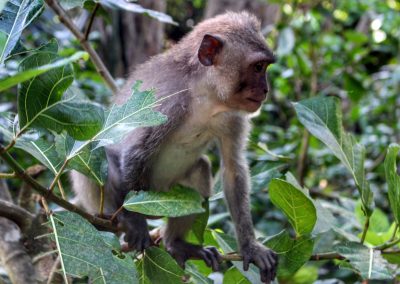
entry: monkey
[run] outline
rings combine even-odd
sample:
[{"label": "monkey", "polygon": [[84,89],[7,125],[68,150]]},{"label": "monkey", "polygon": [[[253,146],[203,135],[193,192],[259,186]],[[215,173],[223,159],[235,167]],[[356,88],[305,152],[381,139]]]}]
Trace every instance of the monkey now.
[{"label": "monkey", "polygon": [[[106,148],[109,171],[105,192],[105,212],[112,213],[122,205],[128,191],[150,190],[165,191],[178,184],[194,188],[205,198],[210,197],[213,180],[210,161],[204,153],[213,143],[217,145],[221,158],[220,165],[225,199],[234,224],[239,251],[243,258],[243,268],[247,271],[251,262],[260,269],[261,281],[268,283],[275,278],[278,260],[276,253],[256,241],[250,210],[249,197],[250,186],[249,167],[245,157],[246,141],[249,134],[251,114],[259,110],[269,91],[266,75],[267,66],[275,62],[275,58],[260,31],[260,23],[255,16],[247,12],[228,12],[201,22],[178,43],[163,53],[155,56],[137,67],[115,98],[115,103],[122,104],[128,99],[136,80],[142,81],[142,89],[155,89],[157,99],[164,98],[156,109],[168,117],[167,122],[161,125],[135,129],[119,144]],[[188,243],[184,239],[194,220],[195,214],[183,217],[169,218],[163,233],[163,241],[166,249],[182,267],[188,258],[201,258],[214,270],[218,270],[221,257],[217,249]],[[122,209],[117,218],[125,233],[125,240],[132,249],[142,251],[152,245],[145,216]],[[91,213],[96,213],[99,206],[99,191],[94,182],[76,172],[72,172],[72,186],[80,203]]]}]

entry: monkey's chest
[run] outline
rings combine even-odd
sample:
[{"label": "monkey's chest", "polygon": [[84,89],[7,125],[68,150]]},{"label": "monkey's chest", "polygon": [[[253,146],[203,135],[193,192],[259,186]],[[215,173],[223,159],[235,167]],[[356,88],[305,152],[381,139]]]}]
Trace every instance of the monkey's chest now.
[{"label": "monkey's chest", "polygon": [[190,170],[207,148],[213,138],[212,134],[207,131],[196,129],[185,131],[181,131],[172,136],[167,142],[162,145],[158,154],[154,159],[152,165],[150,182],[152,187],[157,190],[164,191],[169,189],[173,185],[177,183],[184,178],[186,173]]}]

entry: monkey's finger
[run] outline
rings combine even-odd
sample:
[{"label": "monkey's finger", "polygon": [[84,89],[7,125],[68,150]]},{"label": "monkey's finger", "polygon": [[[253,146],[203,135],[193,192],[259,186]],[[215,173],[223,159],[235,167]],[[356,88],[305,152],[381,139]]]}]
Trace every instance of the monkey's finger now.
[{"label": "monkey's finger", "polygon": [[211,246],[212,247],[207,247],[208,249],[212,251],[214,255],[217,259],[218,263],[221,263],[223,261],[222,257],[219,252],[216,248]]},{"label": "monkey's finger", "polygon": [[250,262],[250,257],[249,257],[246,255],[244,255],[243,258],[243,269],[246,271],[248,271]]},{"label": "monkey's finger", "polygon": [[213,271],[218,271],[219,269],[219,265],[217,257],[215,256],[213,252],[209,249],[205,249],[206,253],[207,253],[209,258],[210,258],[212,263],[212,267]]},{"label": "monkey's finger", "polygon": [[269,263],[273,266],[277,266],[278,260],[276,254],[271,251],[271,253],[268,253],[267,256]]},{"label": "monkey's finger", "polygon": [[200,250],[198,253],[201,259],[203,259],[208,267],[211,267],[212,266],[212,262],[208,255],[207,254],[205,250]]}]

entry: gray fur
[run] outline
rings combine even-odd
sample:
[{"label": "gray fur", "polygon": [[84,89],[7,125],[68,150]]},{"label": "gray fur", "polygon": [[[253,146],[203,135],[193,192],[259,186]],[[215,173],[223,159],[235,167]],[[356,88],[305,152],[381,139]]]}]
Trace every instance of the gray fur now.
[{"label": "gray fur", "polygon": [[[168,116],[168,122],[162,125],[135,130],[119,145],[107,149],[108,156],[116,157],[118,164],[110,164],[109,175],[110,180],[107,185],[107,213],[115,210],[121,205],[127,192],[131,190],[166,190],[178,183],[191,186],[207,198],[211,193],[212,178],[209,161],[202,156],[210,144],[216,142],[220,150],[222,160],[221,164],[225,197],[235,226],[240,249],[252,248],[264,252],[255,244],[255,240],[249,205],[249,194],[250,182],[248,165],[244,155],[249,131],[249,109],[254,112],[260,105],[246,101],[247,97],[265,99],[265,85],[261,88],[255,79],[249,80],[239,88],[238,84],[246,78],[253,78],[252,73],[243,78],[243,74],[252,70],[251,59],[260,58],[264,61],[273,62],[273,56],[260,33],[260,26],[255,17],[247,13],[227,13],[201,23],[179,43],[164,53],[156,56],[137,68],[127,81],[126,85],[116,98],[116,103],[123,103],[130,95],[130,89],[135,80],[143,80],[142,89],[155,88],[157,97],[161,98],[181,92],[164,100],[157,110]],[[223,47],[214,65],[209,67],[201,65],[198,59],[197,51],[205,34],[213,35],[223,40]],[[194,215],[180,218],[170,218],[164,236],[165,244],[172,244],[178,239],[182,239],[193,222]],[[98,203],[98,198],[89,194],[97,194],[93,184],[84,177],[73,174],[73,186],[79,197],[84,199],[82,203],[93,213],[93,206]],[[135,218],[134,225],[126,229],[141,229],[145,221],[144,217],[123,212],[124,219]],[[144,237],[145,246],[140,245],[139,249],[144,249],[148,242]],[[261,74],[259,79],[265,83],[265,75]],[[134,240],[142,239],[135,234]]]}]

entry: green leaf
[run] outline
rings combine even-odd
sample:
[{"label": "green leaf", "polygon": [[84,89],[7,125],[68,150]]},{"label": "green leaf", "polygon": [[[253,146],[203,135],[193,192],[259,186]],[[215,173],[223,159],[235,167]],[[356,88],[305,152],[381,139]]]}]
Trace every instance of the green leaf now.
[{"label": "green leaf", "polygon": [[251,171],[251,184],[252,192],[259,192],[265,189],[269,186],[268,185],[273,178],[279,178],[281,175],[280,171],[287,165],[285,163],[277,162],[267,162],[269,163],[265,163],[262,167],[256,168],[252,168]]},{"label": "green leaf", "polygon": [[[12,76],[0,80],[0,91],[3,91],[16,85],[20,83],[28,80],[46,72],[53,69],[61,67],[81,59],[87,60],[89,55],[85,52],[78,52],[69,57],[58,59],[50,63],[20,72]],[[0,35],[0,47],[1,45],[1,33]]]},{"label": "green leaf", "polygon": [[[70,135],[76,139],[83,140],[88,139],[97,133],[102,127],[104,116],[104,112],[101,106],[84,101],[80,101],[76,96],[68,96],[63,99],[63,94],[73,80],[73,72],[71,64],[68,64],[61,67],[53,69],[22,83],[19,89],[18,104],[19,123],[22,131],[31,127],[38,127],[52,130],[59,132],[66,130]],[[20,68],[22,71],[34,68],[51,63],[60,59],[56,53],[45,51],[40,51],[28,57],[21,63]]]},{"label": "green leaf", "polygon": [[85,0],[59,0],[60,3],[65,10],[68,10],[77,7],[79,7],[83,8],[84,4],[87,1]]},{"label": "green leaf", "polygon": [[173,21],[172,17],[164,13],[157,11],[149,9],[147,9],[138,4],[132,3],[127,2],[123,0],[100,0],[96,2],[100,2],[103,5],[113,9],[121,9],[123,10],[141,14],[144,14],[161,22],[176,25],[178,24],[174,21]]},{"label": "green leaf", "polygon": [[286,181],[279,179],[274,179],[270,182],[269,189],[269,195],[272,203],[284,212],[297,234],[299,236],[311,233],[317,220],[316,209],[312,201],[305,193]]},{"label": "green leaf", "polygon": [[368,248],[359,243],[353,242],[345,242],[335,246],[335,249],[338,253],[346,258],[357,273],[359,273],[363,279],[393,279],[394,275],[391,274],[388,269],[388,264],[386,260],[382,258],[380,251],[375,250],[371,248]]},{"label": "green leaf", "polygon": [[177,186],[167,192],[142,191],[127,198],[122,206],[128,210],[152,216],[157,216],[176,217],[188,215],[196,213],[200,213],[205,211],[202,207],[202,198],[198,192],[192,189],[179,186]]},{"label": "green leaf", "polygon": [[189,273],[191,277],[190,279],[190,283],[199,284],[211,284],[215,283],[213,281],[202,274],[193,263],[187,262],[185,264],[185,272]]},{"label": "green leaf", "polygon": [[223,284],[251,284],[251,282],[244,277],[239,270],[235,267],[231,267],[229,270],[224,273],[223,282]]},{"label": "green leaf", "polygon": [[182,269],[168,253],[158,248],[154,247],[149,247],[151,248],[146,249],[142,263],[142,268],[146,277],[143,278],[145,281],[139,283],[147,283],[146,278],[148,279],[149,283],[155,283],[172,284],[181,283],[184,275],[184,271]]},{"label": "green leaf", "polygon": [[397,224],[400,224],[400,177],[397,173],[397,169],[396,160],[398,153],[400,149],[400,145],[396,144],[391,144],[388,148],[387,153],[384,164],[386,178],[388,186],[388,193],[390,205],[395,219]]},{"label": "green leaf", "polygon": [[138,82],[133,88],[131,97],[122,105],[112,105],[111,109],[106,112],[104,126],[91,141],[100,141],[99,146],[104,146],[106,145],[120,142],[128,133],[139,127],[151,126],[163,123],[167,120],[167,117],[159,112],[153,110],[159,103],[154,96],[154,91],[139,91],[140,84]]},{"label": "green leaf", "polygon": [[196,215],[196,217],[194,221],[191,229],[193,232],[198,242],[198,244],[203,244],[204,240],[204,233],[207,226],[208,221],[209,217],[209,204],[208,199],[203,202],[202,206],[204,210],[204,212]]},{"label": "green leaf", "polygon": [[2,46],[0,44],[0,67],[3,63],[7,56],[9,56],[18,42],[23,30],[40,14],[43,9],[43,0],[11,0],[6,2],[6,4],[2,12],[0,19],[0,29],[2,36],[0,37],[4,38],[4,34],[6,35],[6,39]]},{"label": "green leaf", "polygon": [[290,238],[289,233],[285,231],[283,231],[276,235],[269,238],[265,241],[265,245],[275,251],[279,256],[278,275],[283,276],[288,276],[292,275],[299,269],[308,261],[312,254],[314,246],[314,239],[308,235],[304,235],[298,238],[294,239]]},{"label": "green leaf", "polygon": [[342,125],[342,115],[338,99],[334,97],[317,96],[313,98],[301,101],[293,104],[300,122],[306,127],[308,131],[325,144],[344,165],[349,171],[353,177],[360,195],[365,213],[368,217],[372,214],[373,206],[373,195],[368,182],[365,177],[364,161],[365,159],[365,149],[361,144],[357,144],[355,140],[351,135],[344,132]]},{"label": "green leaf", "polygon": [[69,160],[67,168],[75,170],[85,175],[93,180],[98,184],[102,186],[106,183],[108,172],[108,164],[105,149],[104,147],[96,148],[93,144],[89,144],[81,149],[78,153],[74,153],[74,150],[84,142],[76,141],[65,133],[55,136],[55,147],[58,154],[64,160]]},{"label": "green leaf", "polygon": [[[236,252],[238,251],[237,247],[237,243],[235,238],[229,235],[223,233],[215,232],[217,231],[212,231],[212,233],[215,239],[218,243],[218,244],[225,254]],[[241,273],[243,275],[252,283],[255,284],[262,283],[260,279],[259,270],[255,265],[251,264],[248,271],[244,271],[243,268],[243,262],[241,261],[232,261],[232,263]]]},{"label": "green leaf", "polygon": [[137,283],[137,272],[132,258],[126,254],[114,255],[112,249],[103,240],[103,238],[95,228],[87,221],[75,213],[69,212],[58,212],[50,215],[50,220],[61,263],[61,269],[66,283],[68,283],[67,279],[67,275],[81,278],[87,276],[93,281],[90,283],[113,283],[117,284],[124,283]]}]

